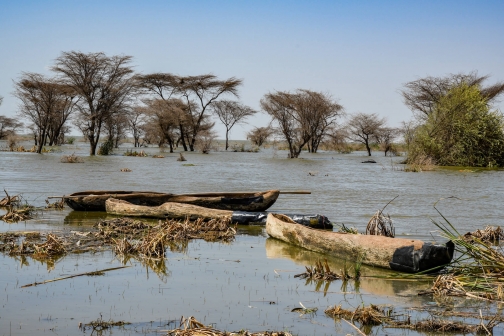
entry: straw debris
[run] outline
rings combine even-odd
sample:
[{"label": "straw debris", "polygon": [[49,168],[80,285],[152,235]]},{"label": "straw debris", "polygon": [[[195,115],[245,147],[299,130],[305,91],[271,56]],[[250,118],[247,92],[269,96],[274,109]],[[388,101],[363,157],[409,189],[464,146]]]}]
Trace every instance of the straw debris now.
[{"label": "straw debris", "polygon": [[478,229],[474,231],[466,233],[464,237],[468,242],[472,242],[476,238],[483,242],[488,243],[497,243],[504,238],[504,233],[500,226],[496,227],[488,226],[483,230]]},{"label": "straw debris", "polygon": [[348,310],[341,308],[341,305],[330,307],[324,311],[326,314],[334,318],[343,318],[361,323],[363,325],[380,325],[387,322],[391,322],[392,318],[390,317],[392,310],[385,311],[384,309],[372,304],[368,306],[359,306],[353,311]]},{"label": "straw debris", "polygon": [[393,225],[393,222],[389,215],[384,215],[382,210],[378,210],[371,218],[368,223],[366,229],[366,235],[374,235],[390,237],[395,237],[395,229]]},{"label": "straw debris", "polygon": [[334,281],[332,280],[342,279],[342,276],[336,273],[331,271],[326,259],[322,263],[319,259],[314,266],[305,266],[306,272],[294,275],[295,278],[317,280]]},{"label": "straw debris", "polygon": [[243,330],[236,332],[232,332],[220,331],[205,325],[198,321],[192,316],[188,318],[184,318],[182,315],[179,328],[167,331],[167,336],[293,336],[289,332],[283,331],[268,331],[252,333]]}]

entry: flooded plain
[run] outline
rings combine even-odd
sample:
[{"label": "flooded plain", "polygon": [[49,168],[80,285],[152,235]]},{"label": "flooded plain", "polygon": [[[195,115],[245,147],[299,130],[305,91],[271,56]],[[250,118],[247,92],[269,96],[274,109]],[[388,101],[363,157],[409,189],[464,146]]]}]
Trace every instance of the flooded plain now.
[{"label": "flooded plain", "polygon": [[[483,314],[495,311],[495,306],[467,300],[436,301],[432,296],[417,296],[418,290],[429,288],[429,283],[369,278],[365,276],[388,275],[386,271],[364,267],[361,281],[312,282],[293,277],[324,256],[268,238],[262,226],[242,226],[232,243],[192,241],[182,248],[168,251],[166,259],[154,263],[139,259],[122,260],[107,250],[92,253],[70,254],[53,261],[0,254],[0,335],[91,335],[93,330],[78,327],[99,319],[128,322],[122,326],[103,331],[104,335],[159,335],[177,327],[181,316],[193,316],[199,321],[220,330],[235,331],[243,329],[255,332],[267,330],[288,331],[296,335],[324,335],[357,334],[348,324],[324,315],[324,310],[336,304],[351,310],[363,304],[388,304],[402,313],[425,316],[420,310],[427,307],[475,310],[482,309]],[[373,152],[376,164],[360,163],[368,158],[363,152],[340,154],[335,152],[303,153],[302,159],[286,160],[287,152],[268,148],[256,153],[236,152],[184,153],[187,162],[178,162],[179,153],[160,152],[159,148],[144,148],[149,155],[160,154],[165,158],[123,156],[124,151],[132,148],[125,145],[110,156],[89,157],[87,144],[61,146],[56,152],[44,154],[0,152],[0,187],[11,195],[20,194],[31,205],[44,207],[46,198],[86,190],[136,190],[184,193],[228,191],[293,190],[311,190],[311,195],[282,194],[270,211],[280,213],[323,214],[336,224],[342,223],[363,232],[371,216],[398,195],[385,211],[394,221],[396,236],[443,242],[431,220],[440,218],[433,206],[438,201],[438,209],[462,232],[503,224],[504,170],[454,168],[418,173],[406,173],[399,163],[403,158],[384,157],[382,152]],[[39,211],[37,217],[29,221],[10,224],[0,221],[0,232],[30,231],[63,232],[85,230],[101,219],[109,218],[106,213],[76,212],[67,209]],[[131,266],[95,276],[83,276],[22,288],[26,284],[120,266]],[[423,333],[380,327],[367,330],[370,334],[415,335]],[[83,158],[83,163],[60,163],[61,157],[74,153]],[[319,310],[306,314],[291,311],[301,305]],[[344,268],[343,261],[327,258],[333,270]],[[496,335],[504,332],[504,327],[498,326],[493,330]],[[121,172],[121,168],[129,168],[132,172]]]}]

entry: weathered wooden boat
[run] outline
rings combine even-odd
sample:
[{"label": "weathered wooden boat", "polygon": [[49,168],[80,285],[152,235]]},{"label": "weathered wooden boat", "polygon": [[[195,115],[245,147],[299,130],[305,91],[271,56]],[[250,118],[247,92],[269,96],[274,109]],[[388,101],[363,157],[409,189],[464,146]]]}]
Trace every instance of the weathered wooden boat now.
[{"label": "weathered wooden boat", "polygon": [[411,239],[395,238],[380,236],[350,234],[319,230],[297,224],[285,215],[271,214],[267,216],[266,229],[269,236],[304,248],[313,251],[328,254],[352,261],[362,258],[363,264],[404,272],[413,273],[424,271],[448,264],[453,259],[454,244],[450,241],[443,245],[438,245]]},{"label": "weathered wooden boat", "polygon": [[[190,204],[171,202],[167,202],[159,206],[147,206],[132,204],[127,201],[113,198],[110,198],[105,201],[107,214],[130,217],[141,217],[167,219],[183,219],[188,218],[192,220],[199,218],[206,220],[224,218],[229,218],[231,223],[238,224],[265,223],[268,214],[265,212],[250,212],[215,209],[208,208]],[[311,227],[330,229],[333,227],[328,218],[322,215],[303,215],[296,214],[287,216],[297,223]]]},{"label": "weathered wooden boat", "polygon": [[120,199],[136,205],[153,206],[159,206],[165,203],[172,202],[190,204],[215,209],[238,211],[264,211],[273,205],[276,201],[280,192],[279,190],[268,190],[270,191],[258,192],[202,193],[190,194],[182,194],[178,195],[174,194],[154,192],[118,191],[86,191],[74,193],[63,197],[67,205],[74,210],[79,211],[106,211],[105,201],[110,198]]}]

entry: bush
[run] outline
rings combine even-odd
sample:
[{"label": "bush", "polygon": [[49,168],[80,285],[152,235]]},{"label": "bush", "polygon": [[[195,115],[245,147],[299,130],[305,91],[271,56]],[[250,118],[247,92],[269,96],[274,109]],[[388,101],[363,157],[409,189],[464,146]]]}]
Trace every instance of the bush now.
[{"label": "bush", "polygon": [[114,146],[114,143],[112,139],[108,139],[108,140],[102,143],[99,148],[98,154],[101,155],[108,155],[112,154]]},{"label": "bush", "polygon": [[491,111],[486,100],[482,95],[479,88],[462,83],[448,91],[438,102],[432,112],[420,126],[415,131],[409,154],[408,163],[415,162],[422,157],[428,157],[438,165],[447,166],[472,166],[487,167],[504,166],[504,119],[500,111]]}]

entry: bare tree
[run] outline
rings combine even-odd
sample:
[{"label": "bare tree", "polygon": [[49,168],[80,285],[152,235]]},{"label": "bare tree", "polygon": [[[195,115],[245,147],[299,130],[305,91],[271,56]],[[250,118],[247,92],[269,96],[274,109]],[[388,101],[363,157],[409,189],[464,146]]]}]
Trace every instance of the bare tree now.
[{"label": "bare tree", "polygon": [[368,153],[368,156],[371,156],[371,149],[370,145],[373,139],[374,141],[387,120],[385,118],[381,118],[376,114],[356,113],[350,117],[346,125],[347,136],[350,140],[364,144]]},{"label": "bare tree", "polygon": [[3,101],[3,97],[1,95],[0,97],[0,105],[1,105]]},{"label": "bare tree", "polygon": [[144,126],[147,121],[146,115],[143,107],[137,105],[131,108],[126,115],[128,126],[134,141],[134,147],[140,147],[140,139],[145,133]]},{"label": "bare tree", "polygon": [[135,88],[135,82],[132,77],[133,70],[129,64],[132,60],[132,56],[116,56],[108,57],[103,52],[85,54],[80,52],[72,51],[70,52],[63,52],[61,56],[57,58],[52,70],[59,74],[62,80],[74,90],[77,96],[81,98],[77,104],[79,115],[76,125],[90,143],[90,155],[95,155],[104,123],[115,115],[124,111]]},{"label": "bare tree", "polygon": [[225,150],[227,150],[229,146],[228,141],[229,137],[229,133],[232,127],[236,124],[240,123],[244,123],[246,118],[255,114],[256,111],[247,106],[235,101],[225,100],[220,100],[222,101],[217,101],[212,104],[212,108],[215,114],[220,120],[226,128],[226,133]]},{"label": "bare tree", "polygon": [[261,147],[268,139],[273,133],[273,130],[269,127],[256,127],[250,131],[247,135],[247,139],[248,139],[255,145],[259,147]]},{"label": "bare tree", "polygon": [[443,97],[452,89],[464,83],[469,86],[475,86],[480,90],[482,97],[486,99],[489,104],[494,101],[500,95],[504,93],[504,82],[499,82],[489,86],[484,87],[482,83],[490,77],[488,76],[479,76],[476,71],[468,74],[458,73],[460,74],[451,74],[445,77],[428,77],[419,79],[405,84],[405,89],[401,92],[403,96],[405,104],[410,108],[418,120],[424,120],[432,113],[442,97]]},{"label": "bare tree", "polygon": [[43,146],[49,138],[49,145],[55,144],[60,136],[61,131],[64,125],[71,114],[76,103],[74,99],[74,92],[72,88],[53,79],[47,79],[42,75],[34,73],[24,73],[21,77],[19,81],[15,82],[15,89],[14,94],[21,102],[19,114],[29,120],[33,123],[36,136],[35,142],[37,147],[36,153],[41,153]]}]

